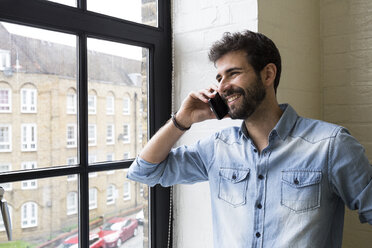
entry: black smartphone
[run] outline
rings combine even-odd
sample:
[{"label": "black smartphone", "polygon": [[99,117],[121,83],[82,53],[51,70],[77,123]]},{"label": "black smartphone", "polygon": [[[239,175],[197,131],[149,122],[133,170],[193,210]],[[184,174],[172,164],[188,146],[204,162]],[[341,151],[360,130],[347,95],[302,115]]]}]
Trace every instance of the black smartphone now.
[{"label": "black smartphone", "polygon": [[228,113],[228,107],[227,105],[218,93],[216,93],[215,97],[208,100],[209,105],[211,109],[219,120],[226,116]]}]

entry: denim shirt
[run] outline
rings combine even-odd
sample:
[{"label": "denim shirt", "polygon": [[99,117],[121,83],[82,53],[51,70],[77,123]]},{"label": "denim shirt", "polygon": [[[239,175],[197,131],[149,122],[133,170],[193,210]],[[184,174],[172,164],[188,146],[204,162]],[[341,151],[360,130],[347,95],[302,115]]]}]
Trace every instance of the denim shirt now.
[{"label": "denim shirt", "polygon": [[364,148],[342,127],[316,120],[299,117],[290,105],[280,105],[284,112],[281,118],[270,134],[268,146],[260,153],[251,140],[243,122],[242,128],[234,127],[225,129],[208,138],[201,140],[192,146],[182,146],[172,150],[166,160],[157,165],[151,164],[138,157],[131,166],[127,174],[127,178],[153,186],[159,184],[166,186],[177,184],[188,184],[203,181],[209,181],[210,187],[214,237],[214,247],[233,248],[261,247],[276,248],[301,247],[328,248],[341,247],[345,205],[352,210],[358,209],[360,221],[372,224],[372,167],[364,153]]}]

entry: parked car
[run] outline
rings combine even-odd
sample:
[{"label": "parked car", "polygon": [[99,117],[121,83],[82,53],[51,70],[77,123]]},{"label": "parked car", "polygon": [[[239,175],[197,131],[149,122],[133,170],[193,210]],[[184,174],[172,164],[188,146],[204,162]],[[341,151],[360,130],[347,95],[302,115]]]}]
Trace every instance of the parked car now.
[{"label": "parked car", "polygon": [[[89,247],[92,248],[106,248],[104,241],[98,234],[90,234],[89,239]],[[65,240],[62,245],[62,248],[78,248],[78,236],[77,234],[75,235],[70,237]]]},{"label": "parked car", "polygon": [[136,218],[138,222],[139,225],[143,225],[144,223],[144,213],[143,209],[136,214]]},{"label": "parked car", "polygon": [[138,235],[138,221],[133,218],[128,218],[116,217],[111,219],[106,223],[102,227],[98,234],[102,238],[104,239],[107,248],[120,247],[123,242],[132,237]]}]

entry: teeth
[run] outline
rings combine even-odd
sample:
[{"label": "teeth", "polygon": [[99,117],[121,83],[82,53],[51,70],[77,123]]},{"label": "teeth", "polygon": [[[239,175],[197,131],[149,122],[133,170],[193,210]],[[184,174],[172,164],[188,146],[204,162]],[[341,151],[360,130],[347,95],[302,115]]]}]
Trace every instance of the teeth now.
[{"label": "teeth", "polygon": [[240,95],[237,95],[233,96],[227,99],[229,100],[226,101],[231,102],[238,98],[239,96]]}]

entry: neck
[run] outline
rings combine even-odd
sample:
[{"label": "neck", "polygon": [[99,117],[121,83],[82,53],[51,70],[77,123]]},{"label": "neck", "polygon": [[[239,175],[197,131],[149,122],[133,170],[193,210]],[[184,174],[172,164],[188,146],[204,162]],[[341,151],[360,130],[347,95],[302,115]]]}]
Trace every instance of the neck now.
[{"label": "neck", "polygon": [[260,152],[266,147],[268,146],[269,140],[268,136],[279,120],[283,112],[280,108],[276,100],[271,103],[262,102],[260,106],[256,110],[249,118],[245,120],[245,124],[249,133],[250,137],[253,141],[257,148]]}]

